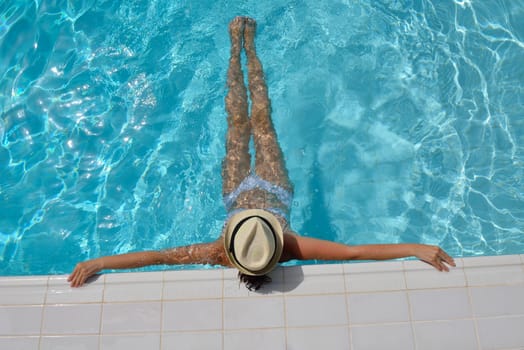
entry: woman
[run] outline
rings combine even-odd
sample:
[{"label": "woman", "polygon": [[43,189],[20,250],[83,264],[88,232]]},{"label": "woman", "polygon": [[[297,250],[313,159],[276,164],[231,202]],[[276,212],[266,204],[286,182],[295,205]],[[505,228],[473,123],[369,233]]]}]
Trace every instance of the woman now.
[{"label": "woman", "polygon": [[[419,244],[393,244],[350,246],[328,241],[300,236],[290,229],[288,221],[293,192],[293,187],[289,179],[270,115],[270,104],[261,64],[257,56],[254,42],[256,23],[252,18],[236,17],[230,24],[231,52],[227,81],[229,89],[226,99],[228,129],[226,139],[226,154],[222,168],[224,202],[228,215],[222,235],[214,242],[179,247],[162,251],[148,251],[103,257],[79,263],[68,279],[72,287],[80,287],[92,275],[104,269],[123,269],[162,264],[211,264],[237,268],[241,279],[251,291],[271,280],[266,276],[278,263],[290,260],[380,260],[414,256],[432,265],[440,271],[449,271],[447,264],[455,266],[453,259],[438,247]],[[240,56],[243,47],[246,53],[251,109],[248,116],[247,93],[242,72]],[[251,157],[249,153],[249,141],[252,133],[255,147],[255,168],[251,170]]]}]

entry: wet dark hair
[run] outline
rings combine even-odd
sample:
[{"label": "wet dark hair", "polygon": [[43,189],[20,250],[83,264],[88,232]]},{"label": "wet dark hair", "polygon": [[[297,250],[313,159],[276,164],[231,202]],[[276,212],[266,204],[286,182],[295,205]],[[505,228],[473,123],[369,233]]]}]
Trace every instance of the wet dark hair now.
[{"label": "wet dark hair", "polygon": [[245,274],[239,271],[238,274],[240,281],[244,283],[249,291],[256,291],[265,284],[270,283],[272,280],[269,276],[265,275],[255,276]]}]

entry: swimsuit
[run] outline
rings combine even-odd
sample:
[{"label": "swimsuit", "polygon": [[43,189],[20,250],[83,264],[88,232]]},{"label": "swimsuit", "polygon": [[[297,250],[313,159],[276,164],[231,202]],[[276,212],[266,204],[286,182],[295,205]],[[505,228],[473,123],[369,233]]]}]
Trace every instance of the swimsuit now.
[{"label": "swimsuit", "polygon": [[262,178],[255,174],[251,174],[244,178],[244,179],[236,189],[223,197],[225,207],[228,212],[228,219],[236,213],[247,208],[237,208],[233,209],[233,206],[241,193],[255,189],[261,189],[276,196],[281,203],[285,206],[285,209],[273,207],[274,208],[259,208],[263,209],[288,220],[289,211],[292,201],[292,193],[280,186],[272,183]]}]

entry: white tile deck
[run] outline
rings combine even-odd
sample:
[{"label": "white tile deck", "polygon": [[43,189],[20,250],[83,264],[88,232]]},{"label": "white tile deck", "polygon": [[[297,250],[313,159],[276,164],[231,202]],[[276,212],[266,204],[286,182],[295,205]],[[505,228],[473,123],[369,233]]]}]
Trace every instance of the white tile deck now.
[{"label": "white tile deck", "polygon": [[201,270],[101,275],[84,288],[70,289],[64,276],[0,278],[0,349],[216,349],[230,350],[241,349],[306,350],[310,349],[351,350],[376,349],[524,349],[524,255],[511,256],[457,259],[458,266],[449,273],[440,273],[418,261],[403,261],[283,267],[272,272],[273,282],[260,292],[252,293],[239,284],[234,270]]}]

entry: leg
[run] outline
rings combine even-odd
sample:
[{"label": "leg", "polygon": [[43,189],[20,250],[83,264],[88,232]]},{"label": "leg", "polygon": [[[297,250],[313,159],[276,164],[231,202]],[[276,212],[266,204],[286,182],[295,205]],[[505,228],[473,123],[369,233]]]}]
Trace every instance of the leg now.
[{"label": "leg", "polygon": [[249,87],[250,95],[252,103],[251,108],[251,123],[253,131],[256,155],[255,162],[255,170],[258,176],[262,178],[286,189],[292,191],[292,187],[285,165],[282,152],[280,148],[271,118],[271,109],[262,66],[256,54],[254,39],[255,36],[256,24],[253,19],[247,18],[244,30],[244,47],[246,51],[247,59]]},{"label": "leg", "polygon": [[227,83],[229,91],[225,99],[228,125],[228,129],[226,139],[226,154],[222,166],[223,194],[227,194],[233,191],[250,172],[250,167],[249,142],[251,129],[248,114],[247,94],[241,67],[240,55],[244,23],[244,18],[237,17],[230,22],[231,54],[228,72]]}]

